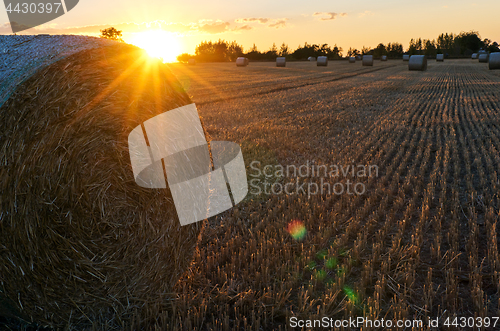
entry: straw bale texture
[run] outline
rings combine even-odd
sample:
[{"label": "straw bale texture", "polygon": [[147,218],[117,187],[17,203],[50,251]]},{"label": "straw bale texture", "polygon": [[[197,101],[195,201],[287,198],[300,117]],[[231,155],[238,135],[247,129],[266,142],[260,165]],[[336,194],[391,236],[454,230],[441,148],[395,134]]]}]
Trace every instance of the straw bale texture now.
[{"label": "straw bale texture", "polygon": [[481,63],[487,63],[489,58],[489,54],[487,53],[480,53],[478,57],[478,61]]},{"label": "straw bale texture", "polygon": [[286,67],[286,58],[284,57],[278,57],[276,60],[276,66],[279,67]]},{"label": "straw bale texture", "polygon": [[181,227],[168,189],[148,189],[139,187],[134,180],[128,150],[128,133],[146,120],[166,111],[191,103],[189,98],[166,66],[156,60],[149,59],[141,49],[125,44],[114,44],[110,46],[80,51],[40,69],[20,84],[0,107],[0,165],[1,204],[0,223],[0,301],[9,302],[7,309],[26,321],[59,328],[125,328],[132,311],[138,319],[154,318],[162,307],[173,286],[189,265],[202,227],[202,222]]},{"label": "straw bale texture", "polygon": [[373,56],[371,55],[363,55],[362,64],[364,66],[373,66]]},{"label": "straw bale texture", "polygon": [[325,56],[319,56],[317,59],[317,66],[327,66],[328,64],[328,58]]},{"label": "straw bale texture", "polygon": [[500,52],[495,52],[497,53],[491,53],[489,57],[489,69],[491,70],[496,69],[500,69]]},{"label": "straw bale texture", "polygon": [[427,70],[427,59],[425,55],[412,55],[409,60],[409,70],[423,71]]}]

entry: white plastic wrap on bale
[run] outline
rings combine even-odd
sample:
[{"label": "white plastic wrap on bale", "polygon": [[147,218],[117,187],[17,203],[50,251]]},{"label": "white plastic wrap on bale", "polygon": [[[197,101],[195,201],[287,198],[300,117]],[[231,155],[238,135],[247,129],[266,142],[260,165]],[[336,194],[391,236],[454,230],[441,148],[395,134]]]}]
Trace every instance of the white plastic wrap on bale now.
[{"label": "white plastic wrap on bale", "polygon": [[427,59],[425,55],[412,55],[409,60],[409,70],[425,71],[427,68]]},{"label": "white plastic wrap on bale", "polygon": [[328,64],[328,58],[325,56],[319,56],[317,59],[317,66],[327,66]]},{"label": "white plastic wrap on bale", "polygon": [[364,66],[373,66],[373,56],[371,55],[363,55],[362,64]]},{"label": "white plastic wrap on bale", "polygon": [[195,59],[189,59],[188,62],[189,65],[195,65],[196,63]]},{"label": "white plastic wrap on bale", "polygon": [[489,69],[491,70],[496,69],[500,69],[500,52],[494,52],[496,53],[491,53],[489,57]]},{"label": "white plastic wrap on bale", "polygon": [[308,57],[308,61],[314,62],[315,60],[316,62],[316,58],[314,57]]},{"label": "white plastic wrap on bale", "polygon": [[236,66],[240,67],[241,66],[246,66],[248,63],[246,58],[244,57],[238,57],[236,60]]},{"label": "white plastic wrap on bale", "polygon": [[480,53],[482,54],[479,54],[478,58],[480,63],[486,63],[488,62],[489,54],[485,53]]},{"label": "white plastic wrap on bale", "polygon": [[381,57],[381,61],[387,61],[387,57],[388,56],[384,55]]},{"label": "white plastic wrap on bale", "polygon": [[276,60],[276,66],[279,67],[285,67],[286,65],[286,58],[284,57],[278,57]]},{"label": "white plastic wrap on bale", "polygon": [[409,61],[410,57],[410,55],[406,54],[404,54],[403,57],[403,61]]},{"label": "white plastic wrap on bale", "polygon": [[471,59],[478,59],[478,53],[473,53],[471,57]]},{"label": "white plastic wrap on bale", "polygon": [[437,54],[436,57],[436,61],[443,62],[444,60],[444,54]]},{"label": "white plastic wrap on bale", "polygon": [[349,57],[349,63],[355,63],[356,62],[356,58],[354,57]]}]

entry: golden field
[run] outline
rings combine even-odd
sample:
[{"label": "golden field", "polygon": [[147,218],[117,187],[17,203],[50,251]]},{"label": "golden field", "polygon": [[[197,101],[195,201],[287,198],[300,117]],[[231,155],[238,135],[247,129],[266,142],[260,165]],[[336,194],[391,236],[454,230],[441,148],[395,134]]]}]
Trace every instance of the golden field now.
[{"label": "golden field", "polygon": [[[325,316],[335,319],[363,316],[370,319],[423,320],[427,330],[427,318],[482,317],[500,316],[500,264],[498,236],[500,173],[500,71],[488,71],[487,65],[468,60],[446,60],[442,64],[430,59],[427,72],[408,71],[407,62],[396,60],[376,61],[373,67],[363,67],[360,62],[335,61],[322,68],[308,62],[288,62],[286,68],[277,68],[274,63],[251,63],[246,67],[237,67],[232,63],[186,65],[172,64],[170,68],[196,104],[211,140],[228,140],[241,144],[246,165],[258,159],[261,165],[377,165],[378,176],[359,178],[367,190],[362,194],[251,194],[233,209],[209,220],[189,270],[178,283],[169,309],[155,321],[137,321],[137,326],[153,322],[159,329],[206,330],[288,330],[290,318],[319,319]],[[302,240],[294,239],[286,229],[293,220],[301,221],[308,232]],[[279,183],[313,182],[319,178],[275,178],[269,178]]]}]

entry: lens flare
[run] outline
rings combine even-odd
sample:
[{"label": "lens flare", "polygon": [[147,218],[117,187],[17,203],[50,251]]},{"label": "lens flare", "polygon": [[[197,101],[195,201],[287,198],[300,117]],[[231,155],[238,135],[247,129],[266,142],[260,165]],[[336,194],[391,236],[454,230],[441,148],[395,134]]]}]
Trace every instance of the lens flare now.
[{"label": "lens flare", "polygon": [[287,232],[296,240],[302,240],[305,238],[307,231],[303,223],[299,220],[293,220],[288,224],[287,228]]}]

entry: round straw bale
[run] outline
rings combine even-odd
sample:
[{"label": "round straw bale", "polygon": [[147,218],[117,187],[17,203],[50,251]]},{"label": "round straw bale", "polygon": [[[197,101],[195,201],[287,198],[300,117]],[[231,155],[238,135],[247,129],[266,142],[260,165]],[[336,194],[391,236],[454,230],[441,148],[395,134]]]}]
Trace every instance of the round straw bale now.
[{"label": "round straw bale", "polygon": [[406,54],[404,54],[403,57],[403,61],[409,61],[410,57],[410,55]]},{"label": "round straw bale", "polygon": [[38,325],[62,329],[122,329],[129,325],[132,314],[141,321],[157,317],[174,285],[189,266],[202,226],[202,221],[181,227],[169,189],[145,189],[136,184],[129,155],[128,136],[132,130],[154,116],[191,103],[190,99],[165,65],[149,57],[141,49],[127,44],[114,43],[110,46],[83,50],[40,68],[20,83],[0,106],[0,188],[0,272],[1,278],[0,301],[9,303],[7,308],[19,318]]},{"label": "round straw bale", "polygon": [[437,54],[436,57],[436,61],[441,62],[445,61],[444,60],[444,54]]},{"label": "round straw bale", "polygon": [[189,59],[188,62],[189,65],[195,65],[196,64],[196,60],[194,59]]},{"label": "round straw bale", "polygon": [[308,57],[308,61],[312,62],[316,61],[316,57],[310,57],[312,56]]},{"label": "round straw bale", "polygon": [[244,57],[238,57],[236,60],[236,66],[240,67],[247,66],[248,62],[248,59]]},{"label": "round straw bale", "polygon": [[480,55],[479,53],[478,59],[480,63],[487,63],[489,58],[489,54],[487,53],[481,53]]},{"label": "round straw bale", "polygon": [[496,69],[500,69],[500,52],[494,52],[496,53],[491,53],[489,59],[489,69],[491,70]]},{"label": "round straw bale", "polygon": [[427,59],[425,55],[412,55],[409,60],[409,70],[412,70],[423,71],[427,70]]},{"label": "round straw bale", "polygon": [[373,56],[371,55],[363,55],[362,65],[365,66],[373,66]]},{"label": "round straw bale", "polygon": [[276,60],[276,66],[279,67],[285,67],[286,65],[286,58],[284,57],[278,57]]},{"label": "round straw bale", "polygon": [[349,57],[349,63],[355,63],[356,62],[356,58],[354,57]]},{"label": "round straw bale", "polygon": [[471,59],[478,59],[478,53],[473,53],[471,57]]},{"label": "round straw bale", "polygon": [[328,64],[328,58],[325,56],[319,56],[317,59],[317,66],[327,66]]},{"label": "round straw bale", "polygon": [[382,55],[381,60],[382,61],[387,61],[387,56],[386,55]]}]

